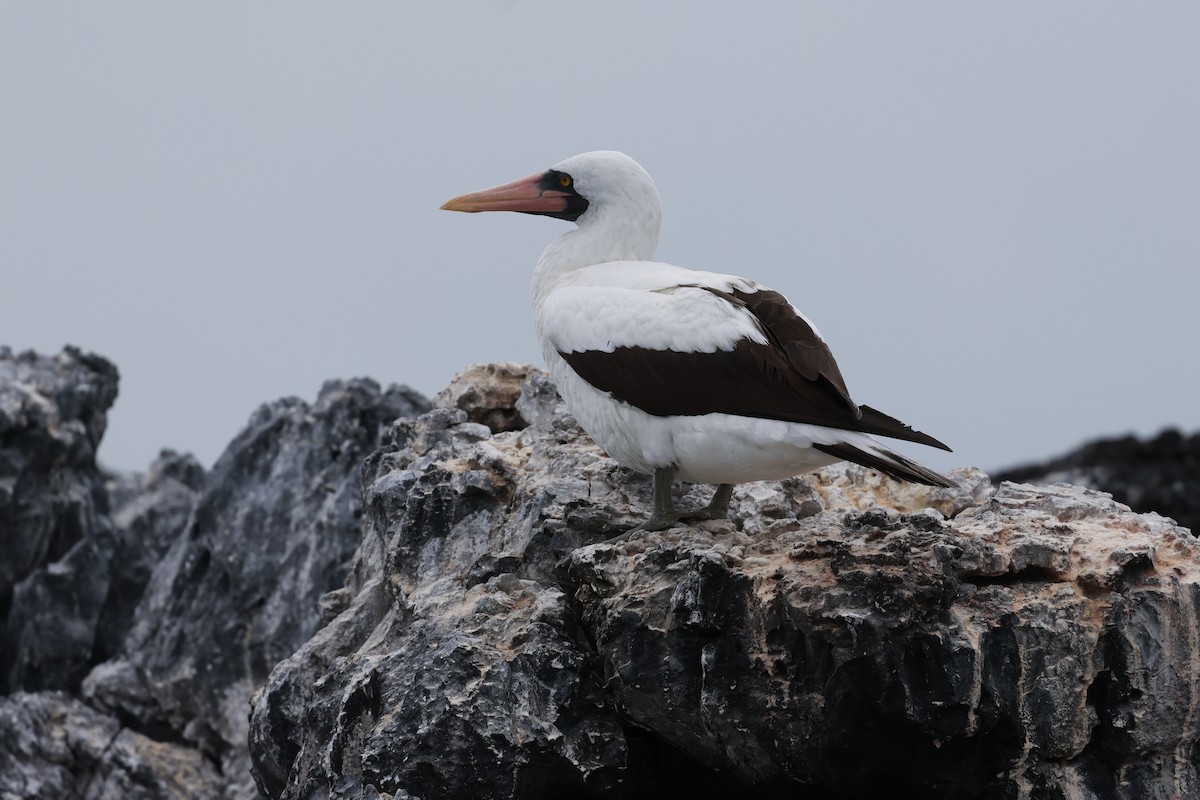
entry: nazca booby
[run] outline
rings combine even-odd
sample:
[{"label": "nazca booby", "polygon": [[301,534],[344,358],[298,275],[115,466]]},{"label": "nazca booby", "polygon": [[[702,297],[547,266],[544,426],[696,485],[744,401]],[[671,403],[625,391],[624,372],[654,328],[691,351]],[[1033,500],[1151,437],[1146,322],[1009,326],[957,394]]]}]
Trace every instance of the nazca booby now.
[{"label": "nazca booby", "polygon": [[[663,529],[682,519],[726,518],[733,483],[789,477],[846,459],[900,480],[950,488],[952,481],[881,444],[872,434],[948,449],[943,443],[851,398],[834,357],[814,324],[778,293],[742,277],[692,270],[651,260],[658,244],[661,216],[658,190],[642,166],[621,152],[600,151],[576,155],[543,172],[515,182],[453,198],[442,209],[467,212],[507,210],[556,217],[578,225],[546,247],[534,269],[532,290],[535,324],[549,369],[571,412],[593,440],[620,464],[654,477],[654,511],[645,529]],[[674,479],[719,485],[709,507],[682,515],[674,509],[671,492]]]}]

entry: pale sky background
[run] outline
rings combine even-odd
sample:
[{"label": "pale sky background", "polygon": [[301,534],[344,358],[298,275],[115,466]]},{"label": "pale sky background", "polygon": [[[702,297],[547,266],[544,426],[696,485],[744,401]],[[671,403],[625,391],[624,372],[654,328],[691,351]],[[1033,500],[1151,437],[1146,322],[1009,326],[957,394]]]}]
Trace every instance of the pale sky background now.
[{"label": "pale sky background", "polygon": [[786,294],[822,328],[856,397],[952,444],[955,454],[903,448],[936,469],[970,463],[993,469],[1060,453],[1091,437],[1200,425],[1200,320],[1200,2],[727,2],[140,2],[66,3],[0,2],[0,343],[52,354],[69,342],[112,359],[123,377],[100,460],[114,469],[142,469],[163,446],[193,452],[209,465],[260,403],[291,394],[312,400],[326,378],[368,376],[434,393],[471,361],[541,362],[529,308],[529,273],[543,246],[570,224],[521,214],[461,215],[437,210],[452,195],[525,176],[582,150],[619,148],[639,160],[657,181],[665,207],[659,260],[751,277]]}]

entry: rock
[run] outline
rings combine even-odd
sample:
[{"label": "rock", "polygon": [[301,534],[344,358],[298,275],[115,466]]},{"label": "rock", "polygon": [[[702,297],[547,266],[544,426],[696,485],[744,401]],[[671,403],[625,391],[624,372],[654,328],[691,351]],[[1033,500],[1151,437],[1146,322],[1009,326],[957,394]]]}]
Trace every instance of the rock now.
[{"label": "rock", "polygon": [[[369,458],[363,472],[364,536],[344,588],[326,603],[329,623],[273,671],[252,705],[250,741],[256,784],[270,798],[417,796],[424,798],[656,797],[668,792],[715,798],[736,791],[765,796],[871,796],[900,789],[932,798],[1169,798],[1200,793],[1193,756],[1200,738],[1200,562],[1200,545],[1166,518],[1135,514],[1103,493],[1067,486],[992,485],[978,470],[956,470],[957,490],[895,484],[854,465],[839,465],[805,478],[737,487],[729,520],[677,527],[660,533],[630,532],[650,507],[650,481],[616,465],[592,445],[535,372],[518,399],[526,429],[496,433],[455,407],[396,422],[389,445]],[[706,503],[711,487],[683,487],[680,506]]]},{"label": "rock", "polygon": [[192,800],[223,799],[222,781],[212,765],[195,750],[151,739],[121,726],[115,719],[101,714],[59,691],[33,694],[23,693],[0,699],[0,800],[57,800],[73,796],[89,800],[160,800],[164,798],[188,798]]},{"label": "rock", "polygon": [[[277,798],[285,789],[296,797],[355,796],[369,787],[393,796],[404,790],[420,797],[508,797],[521,786],[582,787],[584,777],[593,773],[595,786],[608,787],[623,752],[609,743],[621,739],[619,719],[607,710],[574,621],[569,594],[553,584],[526,576],[556,571],[556,562],[582,543],[600,536],[545,525],[537,497],[525,495],[516,479],[530,452],[517,432],[493,436],[486,426],[468,421],[465,410],[437,408],[417,421],[399,420],[394,428],[394,446],[373,455],[364,470],[365,532],[349,583],[353,597],[349,607],[274,673],[255,705],[251,746],[259,788]],[[612,468],[592,447],[592,464]],[[497,529],[512,508],[512,525]],[[542,543],[536,548],[524,546],[532,536]]]},{"label": "rock", "polygon": [[16,587],[7,623],[6,649],[10,656],[8,686],[11,691],[49,689],[76,690],[90,669],[115,654],[133,622],[133,615],[154,569],[174,540],[181,534],[204,479],[203,467],[192,457],[164,451],[146,474],[109,479],[107,486],[112,515],[94,517],[95,526],[60,559],[33,572]]},{"label": "rock", "polygon": [[1161,513],[1194,532],[1200,531],[1200,432],[1186,436],[1177,430],[1166,429],[1152,439],[1144,440],[1131,436],[1094,441],[1066,455],[1042,464],[1025,465],[1000,472],[996,479],[1020,482],[1064,482],[1087,486],[1112,494],[1114,498],[1138,511]]},{"label": "rock", "polygon": [[483,365],[474,364],[457,374],[448,386],[434,397],[433,406],[440,408],[456,408],[466,411],[470,421],[488,426],[492,432],[496,433],[524,428],[530,422],[521,416],[517,403],[523,383],[537,370],[530,365],[520,365],[508,362]]},{"label": "rock", "polygon": [[105,429],[107,412],[117,395],[117,368],[104,359],[68,346],[59,356],[45,357],[28,352],[16,355],[8,348],[0,346],[0,553],[0,668],[0,688],[19,689],[22,679],[10,675],[19,654],[20,632],[9,631],[8,618],[18,583],[59,559],[91,533],[107,529],[107,511],[103,477],[96,465],[96,450]]},{"label": "rock", "polygon": [[134,613],[155,568],[183,532],[207,479],[203,466],[192,455],[163,450],[145,473],[121,476],[110,480],[107,487],[113,525],[120,545],[114,559],[118,565],[105,600],[106,608],[101,617],[96,656],[103,661],[115,655],[134,621]]},{"label": "rock", "polygon": [[[344,583],[351,555],[360,542],[359,472],[364,455],[376,449],[396,416],[428,409],[428,402],[410,390],[394,387],[384,392],[371,381],[330,382],[314,405],[288,399],[262,408],[208,476],[192,457],[165,451],[144,475],[104,476],[94,465],[106,413],[116,394],[116,369],[102,359],[70,349],[52,359],[0,349],[0,540],[6,555],[0,560],[3,684],[13,695],[0,702],[0,797],[257,797],[249,775],[245,736],[247,699],[277,660],[297,649],[318,628],[321,596]],[[81,689],[85,702],[55,691],[27,692],[21,689]]]},{"label": "rock", "polygon": [[[313,406],[292,397],[262,406],[222,455],[207,478],[183,533],[158,565],[117,656],[94,669],[83,685],[83,697],[96,708],[127,720],[149,735],[168,733],[219,765],[227,797],[253,797],[245,745],[247,701],[276,663],[296,650],[318,630],[320,597],[344,584],[351,557],[360,542],[359,470],[364,456],[376,448],[395,418],[428,408],[427,402],[413,391],[395,386],[384,392],[371,380],[326,383]],[[136,505],[122,508],[136,518]]]},{"label": "rock", "polygon": [[[956,490],[901,485],[845,463],[802,478],[738,486],[729,519],[649,533],[633,530],[650,508],[650,480],[617,466],[586,439],[542,372],[509,365],[471,368],[430,409],[415,393],[362,381],[328,383],[314,405],[288,399],[262,407],[208,475],[189,457],[165,452],[145,475],[104,477],[94,456],[116,388],[115,368],[70,348],[54,359],[0,350],[0,606],[5,697],[0,698],[0,798],[201,798],[450,798],[813,796],[865,797],[898,792],[936,798],[1170,798],[1200,795],[1195,756],[1200,735],[1200,543],[1163,516],[1135,513],[1106,494],[1079,487],[993,483],[977,470],[955,470]],[[678,501],[684,508],[706,503],[712,487],[683,486]]]},{"label": "rock", "polygon": [[1081,788],[1099,797],[1172,797],[1200,792],[1191,750],[1199,737],[1189,711],[1200,698],[1195,668],[1200,545],[1163,517],[1136,515],[1107,497],[1084,489],[1003,484],[989,500],[950,519],[883,509],[823,512],[800,523],[782,521],[754,539],[723,525],[584,547],[571,556],[580,605],[604,663],[605,685],[620,714],[698,761],[749,785],[816,784],[856,796],[876,794],[898,786],[923,797],[1064,797]]}]

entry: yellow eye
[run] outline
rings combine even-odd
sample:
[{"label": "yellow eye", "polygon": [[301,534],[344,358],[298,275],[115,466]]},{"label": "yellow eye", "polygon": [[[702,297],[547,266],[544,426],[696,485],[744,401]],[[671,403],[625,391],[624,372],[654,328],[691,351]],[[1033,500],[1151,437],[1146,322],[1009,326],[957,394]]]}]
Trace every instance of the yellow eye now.
[{"label": "yellow eye", "polygon": [[559,179],[560,185],[565,188],[570,187],[572,182],[572,178],[568,175],[561,175]]}]

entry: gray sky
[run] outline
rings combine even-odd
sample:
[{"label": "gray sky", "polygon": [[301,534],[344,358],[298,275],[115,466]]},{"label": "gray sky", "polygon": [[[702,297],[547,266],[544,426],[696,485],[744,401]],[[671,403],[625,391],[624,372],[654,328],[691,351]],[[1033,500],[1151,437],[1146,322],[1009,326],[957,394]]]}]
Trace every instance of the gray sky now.
[{"label": "gray sky", "polygon": [[459,215],[437,210],[452,195],[521,177],[583,150],[620,148],[640,161],[656,180],[665,205],[660,261],[748,276],[783,292],[822,328],[856,397],[952,444],[955,454],[904,448],[935,469],[970,463],[992,469],[1061,452],[1092,436],[1200,427],[1200,316],[1200,3],[1182,2],[931,3],[359,2],[61,3],[0,4],[0,343],[52,353],[71,342],[116,361],[123,379],[100,459],[114,468],[142,469],[162,447],[189,450],[210,464],[260,403],[289,394],[312,400],[324,379],[363,375],[435,393],[465,364],[498,360],[541,362],[529,310],[529,273],[543,246],[570,224],[525,215]]}]

